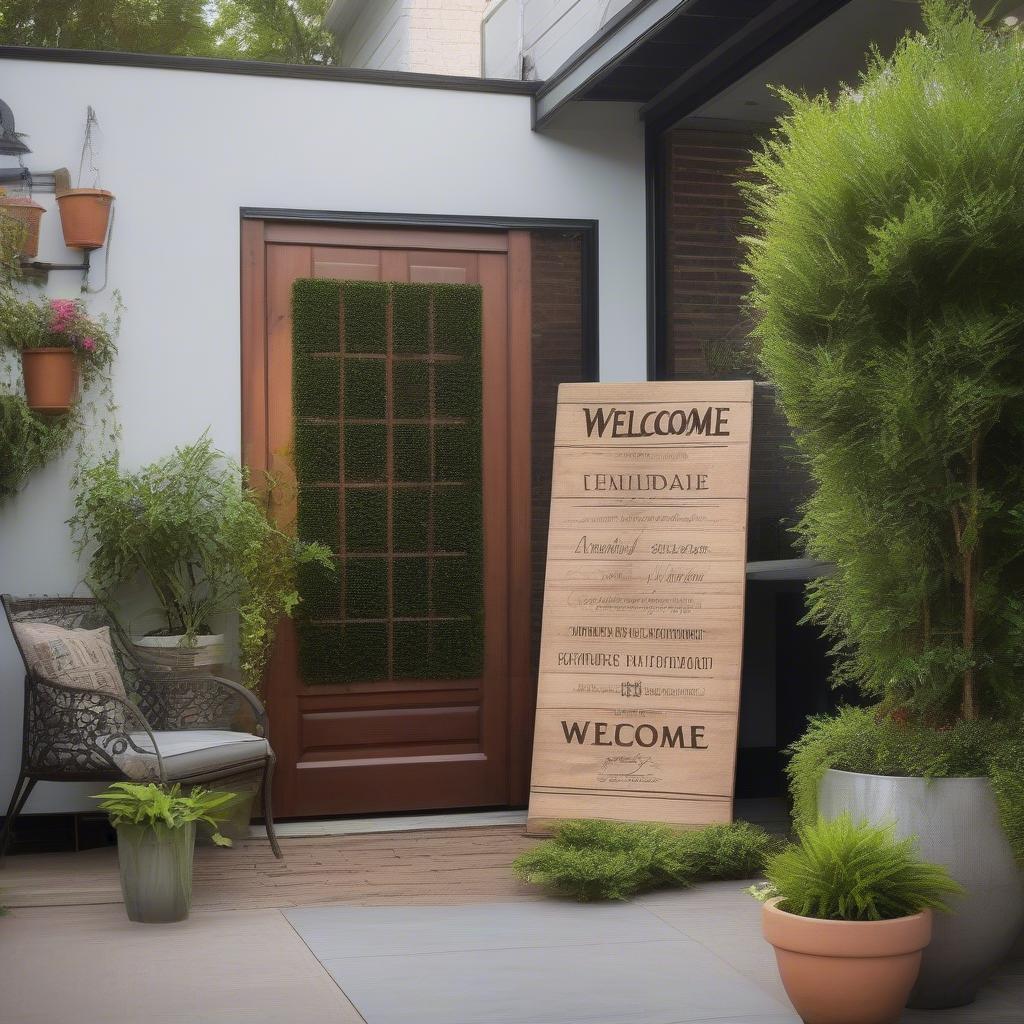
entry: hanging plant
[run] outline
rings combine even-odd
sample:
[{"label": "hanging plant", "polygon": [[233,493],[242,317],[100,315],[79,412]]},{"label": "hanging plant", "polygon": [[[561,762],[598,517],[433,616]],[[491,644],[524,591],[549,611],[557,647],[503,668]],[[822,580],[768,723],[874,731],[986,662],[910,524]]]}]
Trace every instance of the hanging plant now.
[{"label": "hanging plant", "polygon": [[83,466],[111,448],[119,436],[110,375],[116,350],[115,339],[119,327],[121,304],[116,292],[113,316],[90,317],[82,300],[58,299],[34,302],[22,296],[17,252],[23,232],[21,224],[0,211],[0,501],[19,490],[29,475],[69,449],[77,437],[74,478]]}]

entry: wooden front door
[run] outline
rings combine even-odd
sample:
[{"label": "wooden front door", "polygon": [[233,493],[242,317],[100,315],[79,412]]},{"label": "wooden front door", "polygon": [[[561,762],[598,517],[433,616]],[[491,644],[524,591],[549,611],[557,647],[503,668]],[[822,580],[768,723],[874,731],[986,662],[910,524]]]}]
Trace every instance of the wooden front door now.
[{"label": "wooden front door", "polygon": [[[273,745],[278,757],[274,800],[280,816],[330,815],[524,803],[527,791],[532,691],[529,662],[530,360],[528,233],[397,229],[247,220],[242,224],[243,456],[256,481],[266,470],[285,485],[295,480],[293,461],[292,294],[294,281],[307,278],[480,285],[482,291],[481,496],[483,507],[483,667],[470,678],[410,678],[391,667],[384,679],[360,680],[305,682],[300,674],[296,625],[283,622],[265,682]],[[296,489],[276,488],[275,513],[283,529],[295,529]],[[393,448],[403,427],[381,423]],[[340,572],[346,573],[345,536],[338,545]],[[393,597],[382,616],[399,614]],[[383,358],[393,361],[390,333]],[[395,563],[396,553],[385,546],[383,557]],[[338,486],[344,502],[347,485],[343,474]],[[388,577],[397,588],[400,574],[391,569]],[[386,416],[395,416],[390,394]]]}]

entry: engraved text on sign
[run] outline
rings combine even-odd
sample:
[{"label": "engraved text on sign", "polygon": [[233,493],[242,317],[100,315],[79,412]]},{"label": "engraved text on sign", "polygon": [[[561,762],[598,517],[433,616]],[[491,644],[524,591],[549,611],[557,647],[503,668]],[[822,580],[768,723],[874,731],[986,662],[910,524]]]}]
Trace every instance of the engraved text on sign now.
[{"label": "engraved text on sign", "polygon": [[750,381],[561,385],[558,402],[529,828],[540,832],[554,820],[583,817],[698,825],[731,819],[739,700],[745,572],[747,506],[753,386]]}]

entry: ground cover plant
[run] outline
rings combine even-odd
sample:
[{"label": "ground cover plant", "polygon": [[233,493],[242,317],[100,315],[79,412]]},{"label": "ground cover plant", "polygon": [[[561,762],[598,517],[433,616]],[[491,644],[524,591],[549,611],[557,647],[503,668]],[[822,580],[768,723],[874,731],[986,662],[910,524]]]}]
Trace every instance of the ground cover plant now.
[{"label": "ground cover plant", "polygon": [[714,825],[694,830],[682,830],[659,824],[582,820],[561,822],[553,829],[553,837],[519,856],[512,867],[518,878],[581,901],[613,899],[626,900],[641,892],[667,887],[686,888],[698,882],[756,877],[761,873],[769,857],[781,847],[781,842],[758,827],[744,822]]},{"label": "ground cover plant", "polygon": [[799,830],[799,840],[771,858],[765,869],[767,884],[751,891],[760,900],[779,898],[779,909],[799,916],[838,921],[880,921],[915,915],[925,909],[949,911],[948,899],[963,891],[943,867],[921,861],[914,853],[915,839],[896,840],[892,827],[853,822],[847,813],[829,821],[821,820]]}]

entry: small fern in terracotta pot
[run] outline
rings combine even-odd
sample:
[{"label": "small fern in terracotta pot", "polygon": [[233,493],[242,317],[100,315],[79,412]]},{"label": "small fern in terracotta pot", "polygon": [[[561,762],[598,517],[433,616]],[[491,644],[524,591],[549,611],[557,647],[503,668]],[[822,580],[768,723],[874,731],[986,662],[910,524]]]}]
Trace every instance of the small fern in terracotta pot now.
[{"label": "small fern in terracotta pot", "polygon": [[848,814],[801,830],[798,841],[767,863],[767,884],[751,891],[764,902],[763,933],[774,949],[785,990],[805,1024],[896,1024],[920,969],[922,951],[931,940],[932,910],[948,911],[947,898],[962,891],[942,866],[922,862],[914,855],[915,839],[896,840],[892,828],[853,823]]},{"label": "small fern in terracotta pot", "polygon": [[47,415],[58,415],[68,412],[76,401],[82,368],[91,369],[110,364],[114,353],[111,335],[101,322],[89,318],[81,300],[55,299],[40,303],[8,297],[0,307],[0,332],[13,347],[20,349],[27,406],[35,412]]}]

